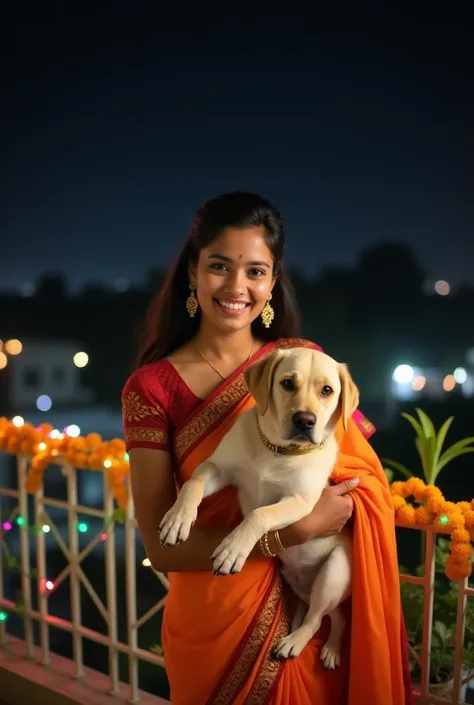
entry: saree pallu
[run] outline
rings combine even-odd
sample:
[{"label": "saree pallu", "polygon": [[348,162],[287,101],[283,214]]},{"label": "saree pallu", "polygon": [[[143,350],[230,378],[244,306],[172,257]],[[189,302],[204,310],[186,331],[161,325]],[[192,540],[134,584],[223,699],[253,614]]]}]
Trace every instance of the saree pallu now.
[{"label": "saree pallu", "polygon": [[[170,588],[163,619],[162,640],[173,705],[408,705],[411,701],[400,599],[393,510],[387,481],[377,458],[364,436],[371,433],[370,423],[357,411],[346,432],[337,430],[341,453],[332,478],[338,483],[355,475],[362,479],[354,493],[354,566],[352,599],[342,605],[349,621],[344,637],[341,668],[326,673],[319,660],[319,652],[329,633],[329,620],[325,618],[319,631],[297,659],[281,663],[271,657],[272,647],[289,631],[291,620],[291,600],[281,578],[277,559],[248,560],[240,574],[223,577],[204,571],[169,574]],[[182,485],[192,474],[198,465],[210,455],[238,417],[254,404],[243,379],[243,366],[204,401],[175,435],[174,446],[178,486]],[[234,527],[241,519],[236,489],[228,487],[203,501],[195,524],[202,527]],[[306,341],[286,341],[285,347],[310,346]],[[262,355],[282,346],[280,342],[263,348]]]}]

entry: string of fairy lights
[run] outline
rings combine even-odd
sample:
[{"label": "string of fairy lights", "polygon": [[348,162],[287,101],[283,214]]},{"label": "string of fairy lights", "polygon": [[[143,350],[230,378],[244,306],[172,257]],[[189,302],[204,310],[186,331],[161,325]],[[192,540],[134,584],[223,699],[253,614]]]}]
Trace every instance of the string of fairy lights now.
[{"label": "string of fairy lights", "polygon": [[[45,521],[38,525],[34,524],[27,524],[25,518],[17,514],[17,510],[13,510],[11,516],[6,520],[2,522],[0,529],[0,545],[3,550],[3,566],[4,570],[14,571],[22,574],[19,558],[11,555],[5,540],[5,535],[10,533],[16,527],[21,530],[26,531],[35,536],[40,533],[49,534],[51,531],[51,525]],[[114,530],[116,524],[124,524],[126,519],[125,510],[117,508],[109,519],[105,523],[99,537],[102,542],[106,541]],[[40,587],[40,591],[44,594],[51,594],[56,588],[56,584],[54,579],[44,578]],[[86,534],[90,528],[86,521],[81,520],[76,523],[76,530],[82,534]],[[4,622],[8,619],[10,612],[5,609],[0,609],[0,622]],[[18,614],[22,612],[22,602],[20,601],[15,603],[15,607],[13,611]],[[27,577],[34,578],[38,577],[35,569],[31,569]],[[151,565],[149,559],[145,558],[142,563],[146,568]]]}]

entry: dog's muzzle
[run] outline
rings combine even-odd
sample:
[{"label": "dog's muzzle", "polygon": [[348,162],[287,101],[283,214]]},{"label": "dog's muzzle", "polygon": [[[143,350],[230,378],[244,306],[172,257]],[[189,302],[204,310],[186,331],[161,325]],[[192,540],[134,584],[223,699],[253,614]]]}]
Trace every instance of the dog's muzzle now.
[{"label": "dog's muzzle", "polygon": [[300,411],[293,414],[292,419],[293,428],[295,432],[295,437],[301,436],[313,442],[313,433],[316,422],[316,416],[314,413],[305,411]]}]

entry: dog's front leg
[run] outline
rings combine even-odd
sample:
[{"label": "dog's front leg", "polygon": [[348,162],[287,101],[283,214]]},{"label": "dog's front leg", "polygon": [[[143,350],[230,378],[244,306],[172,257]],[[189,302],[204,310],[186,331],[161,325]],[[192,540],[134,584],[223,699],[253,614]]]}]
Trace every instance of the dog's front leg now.
[{"label": "dog's front leg", "polygon": [[175,545],[188,539],[190,531],[196,519],[198,508],[203,498],[216,492],[228,483],[224,473],[220,473],[217,467],[212,461],[208,460],[201,464],[196,470],[191,478],[183,484],[175,502],[169,511],[164,515],[159,527],[160,541],[163,546]]},{"label": "dog's front leg", "polygon": [[278,503],[258,508],[249,513],[237,527],[224,539],[211,556],[214,560],[213,570],[216,575],[226,575],[239,572],[259,539],[268,531],[280,529],[292,524],[312,512],[313,505],[309,499],[300,495],[295,495],[290,497],[285,497]]}]

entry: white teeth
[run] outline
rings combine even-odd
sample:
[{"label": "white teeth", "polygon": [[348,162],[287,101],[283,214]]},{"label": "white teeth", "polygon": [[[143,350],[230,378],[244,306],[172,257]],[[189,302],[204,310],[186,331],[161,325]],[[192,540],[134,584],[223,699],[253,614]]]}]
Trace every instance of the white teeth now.
[{"label": "white teeth", "polygon": [[221,305],[226,308],[233,310],[241,310],[245,308],[247,304],[243,303],[236,303],[219,300],[220,305]]}]

